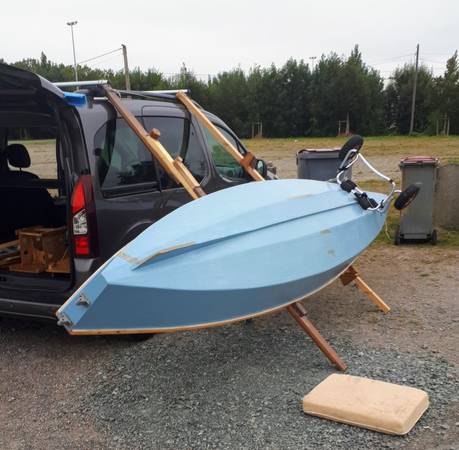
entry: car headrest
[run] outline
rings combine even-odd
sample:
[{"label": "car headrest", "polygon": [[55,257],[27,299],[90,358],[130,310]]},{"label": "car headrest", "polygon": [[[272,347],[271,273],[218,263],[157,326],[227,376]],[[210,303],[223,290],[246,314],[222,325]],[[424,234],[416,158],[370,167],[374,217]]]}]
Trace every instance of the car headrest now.
[{"label": "car headrest", "polygon": [[30,166],[31,162],[30,157],[28,151],[24,145],[20,144],[9,144],[5,150],[9,164],[16,168],[26,168]]}]

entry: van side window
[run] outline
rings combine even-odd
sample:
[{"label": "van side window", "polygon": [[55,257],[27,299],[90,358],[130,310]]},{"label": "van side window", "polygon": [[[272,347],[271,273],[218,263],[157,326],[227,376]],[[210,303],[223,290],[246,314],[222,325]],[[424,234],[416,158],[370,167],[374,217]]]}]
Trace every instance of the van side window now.
[{"label": "van side window", "polygon": [[[186,166],[199,182],[206,176],[206,168],[204,152],[196,136],[196,132],[193,125],[187,119],[175,117],[144,116],[143,118],[146,130],[150,131],[153,128],[157,128],[162,135],[158,139],[173,158],[181,156]],[[164,183],[163,169],[159,167],[163,188],[172,187],[173,183],[171,179],[169,183]]]},{"label": "van side window", "polygon": [[114,119],[107,122],[95,135],[95,148],[99,148],[100,153],[97,159],[97,166],[100,186],[102,190],[107,189],[144,183],[150,183],[149,190],[154,187],[151,183],[157,183],[155,163],[152,155],[123,119]]},{"label": "van side window", "polygon": [[[241,166],[212,135],[204,126],[204,133],[208,148],[218,172],[225,177],[235,179],[243,179],[245,175],[244,170]],[[232,145],[243,155],[246,154],[244,150],[239,144],[235,137],[223,128],[217,125],[219,130]]]}]

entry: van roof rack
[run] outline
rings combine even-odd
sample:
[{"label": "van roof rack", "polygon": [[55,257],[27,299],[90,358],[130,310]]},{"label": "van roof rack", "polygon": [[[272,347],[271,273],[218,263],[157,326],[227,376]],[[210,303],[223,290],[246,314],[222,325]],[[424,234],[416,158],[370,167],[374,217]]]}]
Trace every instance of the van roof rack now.
[{"label": "van roof rack", "polygon": [[91,81],[81,81],[59,82],[54,82],[53,84],[57,87],[61,88],[80,87],[86,87],[95,86],[108,85],[111,83],[107,80],[93,80]]},{"label": "van roof rack", "polygon": [[137,91],[132,91],[135,92],[139,92],[143,94],[172,94],[174,95],[180,92],[182,92],[186,94],[188,94],[191,92],[190,89],[175,89],[177,90],[171,89],[173,90],[157,90]]},{"label": "van roof rack", "polygon": [[166,100],[170,100],[177,101],[176,96],[177,93],[182,92],[185,94],[189,95],[191,91],[189,89],[167,90],[151,90],[147,91],[125,90],[117,90],[113,89],[119,94],[125,96],[132,96],[153,98],[157,98]]},{"label": "van roof rack", "polygon": [[[58,82],[52,83],[57,87],[61,88],[82,87],[95,87],[105,85],[110,85],[110,80],[88,80],[86,81],[80,81]],[[180,92],[187,94],[191,93],[189,89],[167,89],[165,90],[144,90],[140,91],[134,90],[116,90],[117,92],[124,93],[128,93],[146,95],[167,94],[174,95]]]},{"label": "van roof rack", "polygon": [[[161,100],[177,101],[176,96],[177,93],[182,92],[188,95],[191,93],[190,89],[180,89],[158,90],[144,90],[140,91],[134,90],[117,90],[113,89],[114,91],[123,96],[130,96],[154,98],[163,99]],[[102,86],[110,86],[110,80],[88,80],[86,81],[53,82],[53,84],[60,89],[71,88],[82,88],[86,90],[85,94],[90,95],[94,97],[103,96],[101,89]]]}]

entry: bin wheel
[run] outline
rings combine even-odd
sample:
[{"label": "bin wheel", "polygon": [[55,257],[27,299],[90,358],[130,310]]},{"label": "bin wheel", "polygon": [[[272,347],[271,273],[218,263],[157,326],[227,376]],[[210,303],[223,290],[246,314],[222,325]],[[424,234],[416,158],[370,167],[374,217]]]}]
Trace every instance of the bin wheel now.
[{"label": "bin wheel", "polygon": [[411,203],[416,197],[420,189],[419,186],[413,184],[413,185],[408,186],[405,190],[400,193],[398,197],[394,202],[394,206],[397,210],[401,210],[405,208],[411,204]]},{"label": "bin wheel", "polygon": [[401,244],[400,229],[400,225],[397,225],[397,226],[394,238],[394,244],[397,246]]},{"label": "bin wheel", "polygon": [[430,239],[430,241],[432,245],[436,245],[438,241],[437,231],[435,228],[432,232]]}]

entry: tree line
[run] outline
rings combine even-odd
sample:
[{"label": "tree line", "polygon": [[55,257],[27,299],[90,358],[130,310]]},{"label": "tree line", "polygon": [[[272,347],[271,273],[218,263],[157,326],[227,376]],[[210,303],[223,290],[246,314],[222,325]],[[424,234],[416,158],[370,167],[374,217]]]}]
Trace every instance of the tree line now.
[{"label": "tree line", "polygon": [[[410,124],[411,102],[415,68],[412,63],[396,68],[386,83],[379,72],[365,63],[357,45],[349,56],[323,55],[313,68],[302,60],[289,59],[281,68],[274,65],[267,67],[254,66],[248,73],[238,68],[222,72],[203,81],[184,66],[176,76],[167,76],[154,69],[142,70],[138,68],[130,71],[131,89],[136,90],[174,89],[189,88],[194,99],[205,108],[219,116],[241,137],[250,137],[253,123],[262,123],[263,135],[270,137],[332,136],[337,134],[339,121],[349,120],[350,131],[365,135],[408,134]],[[459,134],[459,62],[457,51],[448,59],[444,75],[435,77],[427,66],[421,65],[418,71],[414,132],[430,134],[441,133]],[[70,81],[74,79],[73,66],[52,62],[42,53],[39,59],[28,58],[11,64],[35,72],[51,81]],[[79,80],[109,79],[115,88],[125,89],[124,71],[94,69],[81,64],[78,68]]]}]

